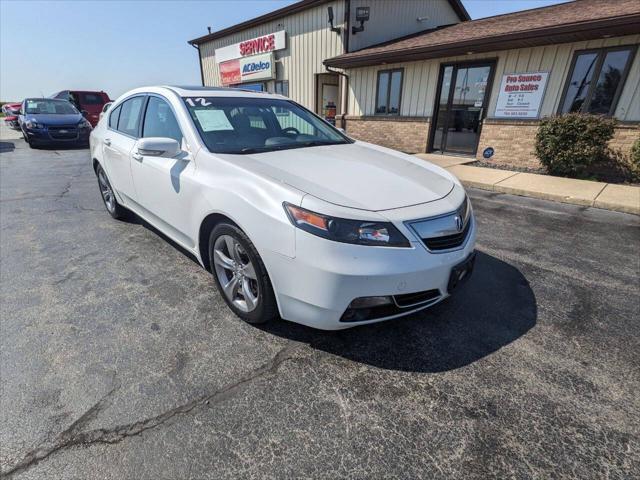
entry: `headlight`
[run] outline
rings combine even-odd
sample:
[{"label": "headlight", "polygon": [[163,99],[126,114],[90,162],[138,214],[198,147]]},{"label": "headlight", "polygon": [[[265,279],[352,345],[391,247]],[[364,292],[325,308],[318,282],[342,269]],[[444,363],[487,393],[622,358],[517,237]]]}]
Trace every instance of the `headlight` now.
[{"label": "headlight", "polygon": [[26,127],[29,129],[43,129],[45,125],[34,121],[27,121],[26,123]]},{"label": "headlight", "polygon": [[320,214],[284,202],[284,206],[288,216],[293,225],[309,233],[338,242],[373,246],[410,247],[409,242],[391,222],[377,222],[346,219],[332,217]]},{"label": "headlight", "polygon": [[85,119],[84,119],[78,124],[78,128],[91,128],[91,126],[90,122]]}]

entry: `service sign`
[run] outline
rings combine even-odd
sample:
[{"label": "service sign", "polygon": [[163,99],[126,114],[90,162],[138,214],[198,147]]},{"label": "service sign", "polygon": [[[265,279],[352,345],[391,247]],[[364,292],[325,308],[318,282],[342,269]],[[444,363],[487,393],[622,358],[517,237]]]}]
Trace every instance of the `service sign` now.
[{"label": "service sign", "polygon": [[237,59],[249,56],[266,53],[279,50],[286,48],[286,38],[285,31],[284,30],[258,37],[224,47],[215,50],[215,58],[217,63],[222,63],[230,60]]},{"label": "service sign", "polygon": [[256,55],[246,58],[236,59],[221,63],[219,66],[220,70],[221,84],[226,85],[257,81],[261,81],[274,78],[275,70],[273,54],[269,53],[268,54]]},{"label": "service sign", "polygon": [[532,73],[525,73],[509,74],[503,75],[497,100],[495,114],[495,118],[538,118],[544,94],[549,72],[536,72]]}]

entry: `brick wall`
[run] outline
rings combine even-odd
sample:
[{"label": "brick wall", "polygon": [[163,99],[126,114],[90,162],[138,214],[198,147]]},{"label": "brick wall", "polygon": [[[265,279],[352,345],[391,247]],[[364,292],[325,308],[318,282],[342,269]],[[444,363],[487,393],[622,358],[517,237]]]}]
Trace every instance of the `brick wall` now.
[{"label": "brick wall", "polygon": [[633,144],[640,136],[640,124],[619,124],[615,131],[613,139],[611,140],[609,144],[612,149],[621,150],[625,153],[629,153]]},{"label": "brick wall", "polygon": [[[492,120],[485,120],[482,130],[476,158],[483,159],[482,153],[485,148],[491,146],[495,151],[494,155],[489,161],[497,165],[533,168],[541,168],[541,164],[535,156],[535,137],[538,127],[538,122],[524,122],[512,121],[508,122]],[[609,143],[609,147],[621,150],[626,153],[630,152],[632,144],[640,135],[640,124],[629,124],[621,123],[616,127],[613,139]]]},{"label": "brick wall", "polygon": [[346,131],[351,137],[408,153],[422,153],[426,151],[429,131],[429,117],[368,117],[346,116]]},{"label": "brick wall", "polygon": [[496,153],[488,161],[497,165],[532,168],[541,168],[541,164],[534,154],[535,137],[538,127],[537,122],[497,122],[485,119],[481,132],[476,158],[484,160],[482,155],[485,148],[492,147]]}]

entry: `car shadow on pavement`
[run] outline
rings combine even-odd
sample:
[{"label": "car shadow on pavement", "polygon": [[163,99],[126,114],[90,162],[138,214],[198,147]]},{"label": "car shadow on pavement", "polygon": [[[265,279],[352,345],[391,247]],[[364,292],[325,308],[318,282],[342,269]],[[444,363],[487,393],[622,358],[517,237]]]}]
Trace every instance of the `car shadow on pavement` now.
[{"label": "car shadow on pavement", "polygon": [[33,148],[37,150],[53,151],[78,150],[88,150],[90,146],[86,145],[77,145],[54,144],[50,145],[35,145]]},{"label": "car shadow on pavement", "polygon": [[1,141],[0,142],[0,153],[4,153],[11,152],[15,149],[15,145],[13,142]]},{"label": "car shadow on pavement", "polygon": [[537,317],[537,308],[535,296],[527,280],[517,268],[492,256],[479,252],[473,276],[450,298],[431,308],[407,317],[376,324],[335,332],[320,331],[286,321],[271,322],[258,328],[278,336],[305,343],[314,348],[353,361],[391,370],[432,373],[453,370],[470,364],[487,356],[521,337],[534,327]]}]

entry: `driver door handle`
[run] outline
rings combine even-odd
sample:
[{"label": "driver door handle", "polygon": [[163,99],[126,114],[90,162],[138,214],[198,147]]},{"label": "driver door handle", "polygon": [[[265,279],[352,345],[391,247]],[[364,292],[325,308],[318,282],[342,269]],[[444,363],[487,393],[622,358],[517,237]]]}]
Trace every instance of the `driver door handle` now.
[{"label": "driver door handle", "polygon": [[104,139],[104,144],[108,146],[112,145],[111,144],[111,139],[107,138],[108,139]]},{"label": "driver door handle", "polygon": [[140,162],[143,160],[143,155],[142,155],[138,153],[133,153],[131,157]]}]

